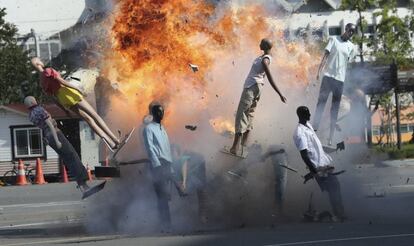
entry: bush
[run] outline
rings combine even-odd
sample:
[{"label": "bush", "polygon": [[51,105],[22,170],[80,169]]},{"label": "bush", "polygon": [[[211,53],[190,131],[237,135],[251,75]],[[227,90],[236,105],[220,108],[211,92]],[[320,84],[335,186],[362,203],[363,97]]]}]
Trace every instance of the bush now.
[{"label": "bush", "polygon": [[376,146],[375,149],[379,152],[386,152],[388,155],[390,159],[399,159],[414,158],[414,144],[403,144],[401,150],[400,150],[395,146]]}]

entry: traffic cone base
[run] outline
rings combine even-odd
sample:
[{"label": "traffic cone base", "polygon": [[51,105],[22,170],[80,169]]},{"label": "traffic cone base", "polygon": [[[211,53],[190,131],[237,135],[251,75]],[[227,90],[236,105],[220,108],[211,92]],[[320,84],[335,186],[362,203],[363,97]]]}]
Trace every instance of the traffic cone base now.
[{"label": "traffic cone base", "polygon": [[40,158],[37,158],[36,163],[36,175],[35,179],[34,184],[46,184],[47,182],[45,181],[42,169],[42,166]]},{"label": "traffic cone base", "polygon": [[23,185],[28,185],[28,184],[25,173],[23,161],[20,159],[19,158],[18,171],[16,179],[16,185],[22,186]]},{"label": "traffic cone base", "polygon": [[68,183],[69,181],[65,165],[63,163],[62,165],[62,183]]}]

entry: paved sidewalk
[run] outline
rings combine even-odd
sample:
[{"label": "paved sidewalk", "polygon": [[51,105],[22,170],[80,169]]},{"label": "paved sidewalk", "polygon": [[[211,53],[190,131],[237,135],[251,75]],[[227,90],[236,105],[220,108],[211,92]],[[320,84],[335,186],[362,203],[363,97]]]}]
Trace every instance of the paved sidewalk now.
[{"label": "paved sidewalk", "polygon": [[414,167],[414,159],[404,159],[402,160],[387,160],[382,162],[381,164],[391,167]]}]

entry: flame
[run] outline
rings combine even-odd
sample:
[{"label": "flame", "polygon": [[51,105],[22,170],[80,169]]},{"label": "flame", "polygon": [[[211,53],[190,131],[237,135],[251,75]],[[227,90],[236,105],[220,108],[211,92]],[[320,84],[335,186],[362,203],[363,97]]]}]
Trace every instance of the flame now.
[{"label": "flame", "polygon": [[234,126],[234,122],[227,119],[225,119],[222,117],[216,117],[218,118],[210,119],[209,124],[213,127],[214,131],[221,134],[225,134],[229,133],[234,134],[235,130]]},{"label": "flame", "polygon": [[[216,97],[217,92],[212,92],[211,87],[221,88],[230,80],[221,78],[232,75],[216,76],[217,66],[222,61],[231,63],[247,53],[259,55],[258,44],[263,37],[269,37],[275,41],[273,69],[277,70],[277,83],[287,85],[293,89],[307,84],[310,79],[309,75],[315,68],[320,60],[311,58],[316,55],[311,53],[309,47],[301,42],[286,42],[283,36],[284,22],[268,18],[264,8],[258,5],[240,6],[231,5],[218,7],[206,1],[182,0],[119,0],[116,5],[111,33],[112,46],[106,54],[106,60],[102,72],[108,78],[119,83],[120,89],[128,98],[134,112],[141,116],[147,113],[149,103],[154,99],[162,102],[167,106],[166,124],[172,126],[194,121],[198,116],[198,111],[210,108]],[[221,129],[234,131],[233,122],[217,119],[212,112],[210,124]],[[196,64],[200,71],[193,72],[188,64]],[[179,119],[170,120],[169,114],[180,114]],[[230,115],[235,109],[231,104],[227,111]],[[243,81],[239,81],[239,87],[241,88]]]}]

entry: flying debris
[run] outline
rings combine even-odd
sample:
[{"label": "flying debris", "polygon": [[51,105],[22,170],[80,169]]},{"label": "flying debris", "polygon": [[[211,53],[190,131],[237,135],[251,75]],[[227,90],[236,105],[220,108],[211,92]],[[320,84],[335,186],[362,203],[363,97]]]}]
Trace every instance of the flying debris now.
[{"label": "flying debris", "polygon": [[286,169],[297,173],[299,171],[295,169],[285,165],[279,164],[280,167],[286,168]]},{"label": "flying debris", "polygon": [[194,131],[197,129],[197,126],[193,125],[185,125],[185,128],[189,130]]},{"label": "flying debris", "polygon": [[189,65],[193,72],[195,72],[199,71],[199,67],[198,66],[193,64],[189,64]]}]

